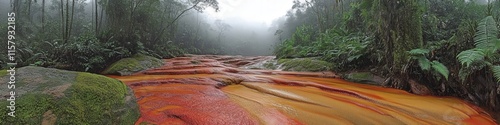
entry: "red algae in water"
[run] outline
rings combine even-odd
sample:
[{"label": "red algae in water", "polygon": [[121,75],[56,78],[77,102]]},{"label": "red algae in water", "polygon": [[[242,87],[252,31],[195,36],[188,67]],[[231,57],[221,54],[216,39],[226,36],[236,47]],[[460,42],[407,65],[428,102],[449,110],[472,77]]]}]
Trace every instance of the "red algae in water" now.
[{"label": "red algae in water", "polygon": [[163,60],[167,63],[162,67],[149,70],[129,76],[109,76],[122,81],[132,88],[137,98],[141,113],[141,118],[135,123],[170,124],[180,125],[187,124],[227,125],[282,124],[292,125],[309,124],[392,124],[460,124],[483,125],[496,124],[493,119],[478,107],[455,98],[414,95],[404,91],[394,89],[348,82],[340,79],[332,72],[292,72],[265,70],[255,70],[236,68],[255,64],[261,61],[272,59],[272,57],[256,57],[201,55],[193,55],[189,57],[181,57]]}]

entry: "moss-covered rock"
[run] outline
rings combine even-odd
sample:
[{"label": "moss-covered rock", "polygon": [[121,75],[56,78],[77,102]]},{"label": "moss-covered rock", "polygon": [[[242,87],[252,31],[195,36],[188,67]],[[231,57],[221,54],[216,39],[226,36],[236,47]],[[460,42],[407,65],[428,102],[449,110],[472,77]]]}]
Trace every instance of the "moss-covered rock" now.
[{"label": "moss-covered rock", "polygon": [[102,74],[124,75],[129,75],[133,73],[152,68],[159,67],[163,65],[163,61],[159,59],[153,57],[140,54],[137,54],[131,57],[122,59],[114,63],[101,73]]},{"label": "moss-covered rock", "polygon": [[[95,74],[68,71],[46,68],[29,66],[20,68],[16,70],[16,85],[14,90],[16,95],[15,106],[15,118],[6,114],[11,111],[7,108],[0,108],[0,124],[67,124],[80,124],[84,125],[103,124],[120,124],[131,125],[138,119],[139,115],[138,107],[132,90],[118,80]],[[10,97],[9,93],[11,90],[5,85],[0,85],[0,100],[5,100]],[[7,106],[11,102],[1,101],[0,106]],[[7,81],[9,76],[2,76],[0,81]]]},{"label": "moss-covered rock", "polygon": [[7,70],[0,70],[0,77],[3,76],[7,75],[8,71],[7,73]]},{"label": "moss-covered rock", "polygon": [[294,59],[280,59],[278,60],[278,64],[281,65],[280,68],[281,69],[285,71],[309,71],[314,72],[323,71],[327,71],[332,69],[332,64],[325,61],[319,60],[312,58],[296,58]]},{"label": "moss-covered rock", "polygon": [[351,72],[353,73],[344,74],[342,77],[346,80],[359,83],[362,83],[376,85],[380,85],[382,83],[383,79],[377,76],[376,76],[369,72]]}]

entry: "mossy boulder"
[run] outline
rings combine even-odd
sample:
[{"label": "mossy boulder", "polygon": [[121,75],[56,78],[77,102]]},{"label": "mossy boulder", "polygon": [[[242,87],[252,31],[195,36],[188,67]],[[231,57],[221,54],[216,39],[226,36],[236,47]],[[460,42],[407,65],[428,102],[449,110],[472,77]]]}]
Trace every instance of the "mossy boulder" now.
[{"label": "mossy boulder", "polygon": [[7,70],[0,70],[0,77],[3,76],[7,75],[8,74]]},{"label": "mossy boulder", "polygon": [[380,77],[376,76],[370,72],[350,72],[352,73],[344,74],[341,76],[346,80],[359,83],[362,83],[374,85],[380,85],[383,81],[384,80]]},{"label": "mossy boulder", "polygon": [[281,69],[285,71],[308,71],[315,72],[324,71],[328,71],[332,69],[332,64],[328,62],[320,60],[313,58],[296,58],[294,59],[280,59],[278,60],[278,64],[280,65],[279,69]]},{"label": "mossy boulder", "polygon": [[279,64],[278,66],[277,61],[278,60],[273,59],[271,60],[267,60],[260,62],[247,66],[243,67],[249,69],[259,69],[270,70],[274,70],[278,69]]},{"label": "mossy boulder", "polygon": [[159,59],[153,57],[140,54],[137,54],[133,56],[128,58],[124,58],[114,63],[102,72],[101,74],[123,75],[127,75],[148,69],[162,66],[163,65],[163,61]]},{"label": "mossy boulder", "polygon": [[[11,110],[5,107],[12,102],[1,101],[0,105],[4,108],[0,108],[0,125],[37,124],[51,125],[54,124],[68,124],[89,125],[100,124],[131,125],[135,123],[139,116],[139,111],[133,91],[124,84],[117,80],[105,76],[87,73],[60,70],[47,68],[29,66],[16,69],[15,98],[15,118],[8,115]],[[11,97],[9,92],[11,91],[4,82],[0,87],[0,100],[6,100]],[[9,76],[1,76],[0,81],[8,81]]]}]

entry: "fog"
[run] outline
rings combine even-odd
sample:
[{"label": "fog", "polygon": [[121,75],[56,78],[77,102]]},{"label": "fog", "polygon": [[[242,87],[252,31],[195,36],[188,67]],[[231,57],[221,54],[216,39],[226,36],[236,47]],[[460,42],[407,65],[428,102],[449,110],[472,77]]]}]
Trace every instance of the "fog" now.
[{"label": "fog", "polygon": [[[286,15],[287,11],[290,10],[293,4],[293,0],[218,0],[219,11],[217,13],[214,8],[206,7],[202,12],[192,9],[185,13],[175,22],[175,26],[168,29],[177,31],[162,42],[172,41],[178,44],[182,48],[190,48],[194,44],[203,44],[195,47],[197,51],[187,52],[195,54],[217,54],[240,55],[272,55],[273,45],[279,40],[274,35],[275,29],[271,30],[270,27],[275,20]],[[73,28],[71,33],[73,37],[81,36],[84,32],[93,27],[95,20],[94,15],[95,11],[94,6],[94,0],[76,0],[74,16]],[[36,30],[39,30],[42,24],[41,17],[42,0],[33,1],[25,0],[19,0],[22,5],[21,12],[17,15],[24,15],[19,17],[23,26],[30,27],[29,30],[33,30],[33,32],[22,32],[27,34],[32,33],[36,36]],[[45,0],[45,15],[46,21],[44,25],[49,26],[54,30],[59,29],[58,26],[61,20],[59,0]],[[107,30],[109,22],[108,14],[106,9],[102,6],[106,4],[99,3],[97,10],[98,16],[99,30]],[[6,13],[12,10],[13,1],[3,0],[0,3],[1,20],[6,20],[7,16]],[[168,15],[172,19],[183,10],[190,7],[188,0],[180,0],[176,1],[185,5],[177,5]],[[229,27],[222,29],[214,22],[218,22]],[[184,36],[189,37],[195,36],[196,41],[191,38],[181,38]],[[216,52],[211,50],[203,50],[206,49],[217,49],[221,49]],[[59,33],[63,31],[54,31],[54,33]]]},{"label": "fog", "polygon": [[[287,11],[291,9],[293,5],[293,0],[271,0],[273,1],[265,0],[219,0],[220,10],[219,12],[209,11],[203,15],[210,21],[207,22],[214,22],[218,19],[232,28],[227,29],[222,37],[221,43],[230,51],[226,54],[249,55],[271,55],[274,48],[274,44],[278,41],[278,37],[274,35],[276,29],[271,28],[273,21],[277,20],[277,19],[286,15]],[[217,26],[213,23],[211,24],[217,31]]]},{"label": "fog", "polygon": [[[150,28],[167,27],[166,25],[180,13],[180,19],[173,22],[176,26],[168,27],[166,35],[161,34],[163,43],[170,41],[177,44],[181,49],[186,49],[187,53],[198,54],[216,54],[239,55],[273,55],[273,51],[275,44],[280,42],[280,36],[275,36],[276,30],[284,30],[281,41],[285,38],[290,37],[294,30],[294,27],[284,26],[288,13],[292,10],[293,0],[217,0],[219,12],[210,7],[204,7],[202,12],[192,9],[181,15],[182,10],[189,8],[189,0],[175,0],[181,5],[171,4],[164,0],[159,0],[163,7],[170,9],[165,21],[158,21],[154,20],[150,22],[162,25],[149,26],[144,28]],[[78,2],[76,3],[73,26],[71,31],[72,37],[78,37],[93,27],[96,19],[94,17],[94,0],[74,0]],[[22,21],[24,26],[29,27],[27,31],[22,33],[28,34],[41,35],[35,30],[39,30],[41,26],[41,6],[42,0],[32,1],[28,13],[26,7],[29,0],[20,0],[23,6],[21,15],[27,12],[30,16],[23,16]],[[45,17],[48,21],[44,25],[53,30],[60,30],[61,18],[59,0],[45,0],[46,4],[46,12]],[[120,25],[108,22],[107,11],[100,2],[97,8],[99,17],[98,19],[99,27],[94,31],[104,31],[114,27],[109,25]],[[10,11],[12,1],[2,0],[0,3],[1,20],[6,20],[8,11]],[[60,31],[54,31],[53,38],[60,38]],[[473,0],[479,3],[487,3],[489,0]],[[146,43],[150,42],[148,38],[144,38],[141,42]],[[158,15],[151,14],[151,15],[154,19]],[[147,12],[150,13],[159,13],[157,12]],[[137,17],[142,16],[138,13]],[[127,28],[123,25],[122,28]],[[156,31],[151,33],[157,33]]]}]

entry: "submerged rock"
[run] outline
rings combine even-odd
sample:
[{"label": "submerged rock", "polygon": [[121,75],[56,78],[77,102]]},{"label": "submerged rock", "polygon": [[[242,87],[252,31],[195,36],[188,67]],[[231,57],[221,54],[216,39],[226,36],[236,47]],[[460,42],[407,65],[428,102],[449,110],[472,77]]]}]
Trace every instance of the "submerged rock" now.
[{"label": "submerged rock", "polygon": [[113,74],[114,75],[122,75],[122,76],[126,75],[130,75],[137,72],[148,69],[162,66],[163,65],[163,61],[159,59],[153,57],[140,54],[138,54],[131,57],[122,59],[114,63],[101,73],[102,74],[109,75]]},{"label": "submerged rock", "polygon": [[[39,67],[28,66],[16,69],[15,85],[15,89],[8,88],[7,82],[3,82],[0,86],[0,100],[15,99],[15,117],[9,116],[10,108],[0,108],[0,124],[72,124],[118,124],[131,125],[139,118],[139,112],[135,97],[132,90],[124,84],[117,80],[100,75]],[[0,81],[9,81],[10,75],[6,76],[4,71],[1,71]],[[12,104],[12,101],[1,101],[0,106],[6,106]],[[11,90],[15,91],[15,98],[10,95]]]}]

